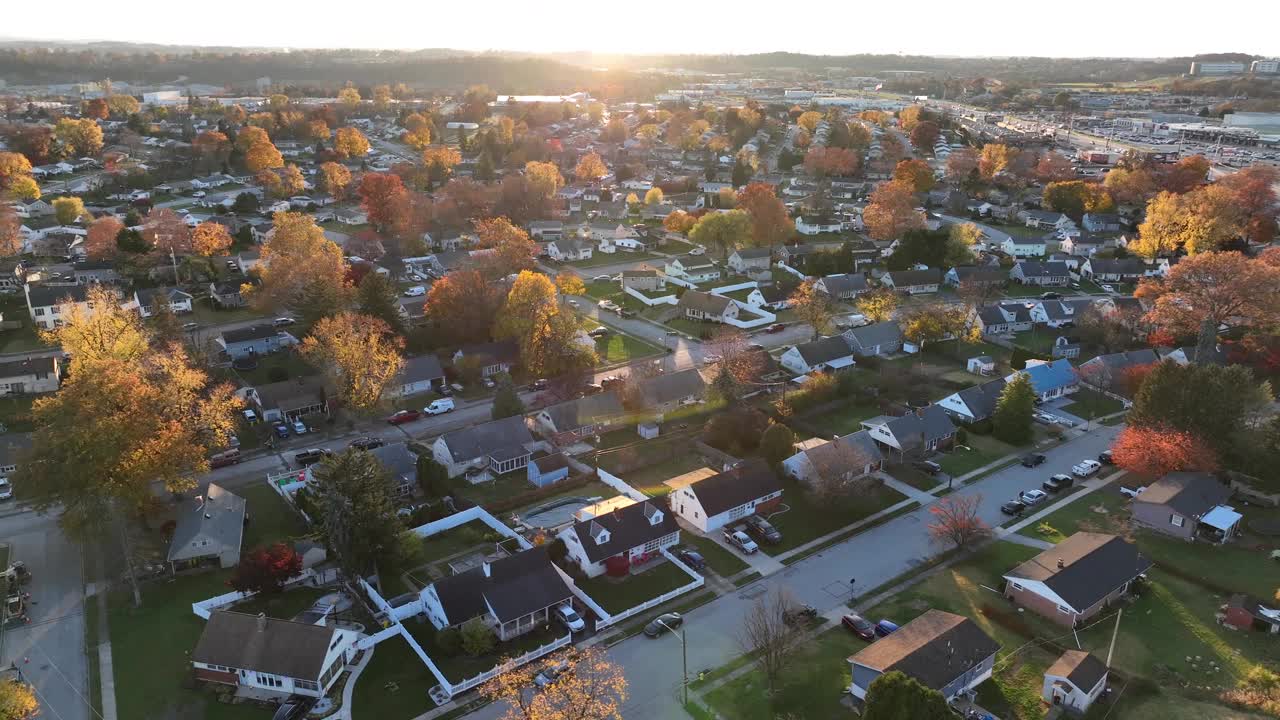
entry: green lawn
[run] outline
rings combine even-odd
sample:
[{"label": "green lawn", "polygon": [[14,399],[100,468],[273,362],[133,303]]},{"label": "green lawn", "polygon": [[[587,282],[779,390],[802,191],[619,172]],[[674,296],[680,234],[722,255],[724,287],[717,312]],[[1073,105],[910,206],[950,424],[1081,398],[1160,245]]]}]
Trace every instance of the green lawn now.
[{"label": "green lawn", "polygon": [[596,352],[602,364],[611,364],[625,362],[658,354],[662,352],[659,348],[634,336],[611,329],[610,333],[604,337],[596,339]]},{"label": "green lawn", "polygon": [[958,447],[932,459],[941,465],[944,471],[953,477],[959,477],[1018,451],[1016,447],[1007,444],[992,437],[969,433],[964,445],[968,450]]},{"label": "green lawn", "polygon": [[445,559],[480,545],[485,544],[494,531],[482,522],[475,520],[422,540],[424,556],[429,562]]},{"label": "green lawn", "polygon": [[697,321],[684,317],[678,316],[662,322],[668,327],[695,338],[711,337],[718,330],[724,326],[718,323]]},{"label": "green lawn", "polygon": [[50,346],[41,341],[36,330],[29,321],[25,305],[15,309],[6,308],[4,312],[9,317],[21,317],[24,324],[22,328],[0,331],[0,352],[7,353],[12,353],[46,349]]},{"label": "green lawn", "polygon": [[249,523],[245,530],[242,542],[242,550],[247,551],[265,544],[277,542],[290,542],[306,535],[309,531],[301,518],[281,497],[264,482],[257,482],[234,491],[246,500]]},{"label": "green lawn", "polygon": [[1062,292],[1062,287],[1044,287],[1037,285],[1026,285],[1016,282],[1009,282],[1004,289],[1004,296],[1012,298],[1039,298],[1044,292]]},{"label": "green lawn", "polygon": [[655,566],[644,568],[642,572],[636,572],[621,580],[604,576],[578,581],[577,586],[611,614],[623,611],[692,582],[692,578],[673,563],[663,561]]},{"label": "green lawn", "polygon": [[207,301],[201,300],[193,303],[193,312],[184,321],[188,320],[199,323],[203,327],[207,327],[248,320],[261,319],[266,321],[268,317],[248,308],[218,309],[211,307]]},{"label": "green lawn", "polygon": [[[243,381],[251,386],[258,386],[274,382],[313,375],[317,373],[316,369],[304,361],[298,353],[290,350],[285,350],[275,353],[259,356],[257,367],[251,370],[235,370]],[[284,377],[273,379],[273,371],[277,368],[284,373]]]},{"label": "green lawn", "polygon": [[1045,328],[1016,333],[1015,344],[1035,354],[1048,357],[1058,333],[1051,329]]},{"label": "green lawn", "polygon": [[902,494],[886,486],[881,486],[861,497],[834,506],[815,499],[794,481],[785,480],[782,501],[786,509],[774,513],[767,518],[783,535],[782,541],[776,544],[761,544],[761,550],[771,555],[777,555],[857,522],[905,499]]},{"label": "green lawn", "polygon": [[690,547],[701,555],[711,570],[722,577],[727,578],[751,567],[737,555],[709,538],[704,537],[685,531],[681,536],[682,543]]},{"label": "green lawn", "polygon": [[828,435],[845,435],[856,432],[862,429],[861,422],[881,414],[879,408],[871,404],[852,403],[817,415],[802,416],[800,419],[819,428],[828,431]]},{"label": "green lawn", "polygon": [[385,720],[410,720],[434,706],[426,693],[438,683],[406,641],[397,637],[383,641],[375,647],[371,660],[357,681],[353,693],[352,716]]},{"label": "green lawn", "polygon": [[895,464],[887,464],[884,469],[889,475],[922,491],[928,491],[939,485],[939,478],[925,473],[908,464]]},{"label": "green lawn", "polygon": [[1124,407],[1122,402],[1091,389],[1087,388],[1080,388],[1077,392],[1071,395],[1072,402],[1061,407],[1062,410],[1084,419],[1090,420],[1122,411]]},{"label": "green lawn", "polygon": [[36,397],[32,395],[15,395],[0,397],[0,422],[3,426],[5,432],[30,432],[34,430],[32,411],[32,404]]},{"label": "green lawn", "polygon": [[237,612],[256,615],[263,612],[269,617],[290,620],[312,607],[317,600],[331,591],[309,587],[299,587],[284,592],[279,595],[270,597],[256,596],[231,608]]},{"label": "green lawn", "polygon": [[1077,531],[1121,533],[1127,529],[1128,523],[1127,498],[1118,492],[1117,486],[1109,486],[1095,491],[1054,512],[1035,525],[1029,525],[1018,531],[1021,535],[1057,543]]},{"label": "green lawn", "polygon": [[564,263],[576,268],[590,268],[608,265],[653,260],[662,258],[654,253],[638,252],[621,252],[605,253],[593,252],[591,259]]},{"label": "green lawn", "polygon": [[[670,493],[670,488],[663,482],[678,476],[707,466],[706,462],[696,451],[689,440],[682,438],[665,441],[659,438],[636,446],[603,453],[597,456],[596,465],[608,472],[620,477],[633,487],[649,496],[661,496]],[[653,462],[635,465],[637,458],[653,458]],[[620,470],[629,465],[633,467],[629,470]]]},{"label": "green lawn", "polygon": [[838,625],[805,642],[799,653],[782,673],[776,691],[770,693],[763,673],[756,668],[706,693],[705,700],[721,717],[736,720],[774,720],[778,718],[842,718],[851,716],[839,703],[850,681],[850,667],[846,658],[867,645]]}]

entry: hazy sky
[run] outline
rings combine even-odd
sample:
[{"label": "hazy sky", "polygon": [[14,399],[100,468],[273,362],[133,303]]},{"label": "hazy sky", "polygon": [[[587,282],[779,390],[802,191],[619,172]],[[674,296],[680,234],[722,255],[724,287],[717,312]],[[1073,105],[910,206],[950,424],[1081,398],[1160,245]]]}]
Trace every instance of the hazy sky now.
[{"label": "hazy sky", "polygon": [[61,0],[53,17],[49,6],[24,1],[9,9],[0,36],[61,40],[106,40],[199,45],[396,48],[444,47],[477,50],[739,53],[785,50],[826,54],[885,53],[952,55],[1122,56],[1133,57],[1181,56],[1209,52],[1243,52],[1280,56],[1280,3],[1275,0],[1238,0],[1219,13],[1210,5],[1183,0],[1173,2],[1005,0],[966,3],[931,0],[813,0],[809,2],[660,0],[625,2],[605,0],[418,0],[414,2],[391,0],[285,2],[281,0],[215,0],[211,2],[128,0],[105,4],[100,0]]}]

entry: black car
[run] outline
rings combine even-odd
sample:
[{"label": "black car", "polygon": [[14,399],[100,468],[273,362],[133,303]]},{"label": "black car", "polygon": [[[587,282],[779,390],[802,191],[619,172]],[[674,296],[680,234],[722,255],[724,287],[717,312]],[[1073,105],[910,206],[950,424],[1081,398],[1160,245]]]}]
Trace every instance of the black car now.
[{"label": "black car", "polygon": [[313,448],[296,453],[294,458],[300,467],[307,467],[319,462],[327,456],[332,455],[332,451],[325,448]]},{"label": "black car", "polygon": [[1022,456],[1021,460],[1021,465],[1029,468],[1038,466],[1046,461],[1046,456],[1038,453],[1033,453]]},{"label": "black car", "polygon": [[1047,491],[1052,493],[1056,493],[1064,489],[1071,487],[1074,483],[1074,477],[1064,474],[1055,474],[1042,483],[1042,487]]},{"label": "black car", "polygon": [[1059,293],[1055,292],[1046,292],[1041,294],[1040,299],[1045,300],[1051,300],[1058,299],[1061,297]]},{"label": "black car", "polygon": [[542,391],[547,389],[549,385],[548,379],[538,379],[530,384],[530,389],[534,391]]},{"label": "black car", "polygon": [[1106,465],[1114,465],[1114,461],[1113,459],[1112,452],[1108,450],[1103,452],[1098,455],[1097,459],[1101,464]]},{"label": "black car", "polygon": [[1002,513],[1012,516],[1019,516],[1025,511],[1027,506],[1023,503],[1019,501],[1010,501],[1001,505],[1000,509]]},{"label": "black car", "polygon": [[758,515],[751,515],[746,518],[745,524],[749,533],[761,539],[770,544],[776,544],[782,541],[782,535],[775,527],[764,518]]},{"label": "black car", "polygon": [[359,438],[351,442],[349,447],[365,451],[382,447],[386,444],[381,438],[373,437]]},{"label": "black car", "polygon": [[874,625],[864,618],[856,614],[848,614],[843,616],[841,621],[842,625],[859,637],[869,642],[874,640],[876,636]]},{"label": "black car", "polygon": [[644,627],[643,632],[647,637],[655,638],[670,630],[681,627],[684,618],[678,613],[672,612],[660,615]]},{"label": "black car", "polygon": [[690,567],[699,572],[704,572],[706,568],[706,564],[705,560],[697,551],[683,549],[678,551],[676,555],[678,559]]},{"label": "black car", "polygon": [[917,461],[912,463],[913,467],[929,475],[935,475],[941,472],[942,469],[940,465],[931,461]]}]

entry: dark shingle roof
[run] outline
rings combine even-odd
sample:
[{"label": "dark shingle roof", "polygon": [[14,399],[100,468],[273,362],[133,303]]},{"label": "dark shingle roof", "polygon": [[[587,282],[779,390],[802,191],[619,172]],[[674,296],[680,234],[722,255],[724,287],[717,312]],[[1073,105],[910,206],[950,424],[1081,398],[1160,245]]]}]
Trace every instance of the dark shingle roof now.
[{"label": "dark shingle roof", "polygon": [[28,292],[31,307],[53,307],[68,298],[76,302],[86,302],[89,285],[68,285],[66,286],[51,286],[29,287]]},{"label": "dark shingle roof", "polygon": [[572,594],[548,558],[545,547],[538,547],[438,580],[433,584],[449,625],[461,624],[472,618],[487,614],[490,607],[500,621],[512,620],[572,598]]},{"label": "dark shingle roof", "polygon": [[532,442],[532,437],[522,416],[514,416],[461,429],[444,434],[440,438],[446,445],[455,461],[462,462]]},{"label": "dark shingle roof", "polygon": [[808,366],[811,366],[850,356],[852,352],[848,342],[843,336],[837,335],[794,346]]},{"label": "dark shingle roof", "polygon": [[1117,536],[1099,533],[1077,532],[1062,542],[1011,570],[1007,576],[1041,582],[1078,611],[1086,610],[1135,577],[1150,568],[1151,561],[1139,553],[1138,548]]},{"label": "dark shingle roof", "polygon": [[1066,277],[1070,274],[1067,265],[1063,262],[1054,261],[1046,262],[1025,260],[1017,263],[1016,267],[1020,268],[1023,277]]},{"label": "dark shingle roof", "polygon": [[598,422],[603,419],[617,416],[623,414],[623,407],[617,395],[611,391],[572,400],[545,408],[543,412],[552,422],[557,432],[565,432]]},{"label": "dark shingle roof", "polygon": [[906,287],[919,285],[938,284],[941,280],[941,272],[935,268],[930,268],[925,270],[915,270],[893,271],[887,274],[894,287]]},{"label": "dark shingle roof", "polygon": [[56,359],[51,357],[43,358],[30,358],[5,362],[0,362],[0,378],[5,378],[37,374],[53,374],[56,370]]},{"label": "dark shingle roof", "polygon": [[858,349],[900,343],[902,339],[902,334],[899,325],[893,321],[885,321],[847,330],[843,335],[851,347]]},{"label": "dark shingle roof", "polygon": [[225,330],[221,333],[225,343],[229,344],[259,340],[279,335],[280,330],[267,322],[266,324],[259,324],[244,328]]},{"label": "dark shingle roof", "polygon": [[850,658],[850,662],[884,673],[900,671],[934,690],[939,690],[979,663],[997,652],[1000,646],[970,619],[936,609],[931,609],[891,634],[868,646]]},{"label": "dark shingle roof", "polygon": [[1087,693],[1095,687],[1107,674],[1107,669],[1104,663],[1095,656],[1088,652],[1079,650],[1066,650],[1045,673],[1045,675],[1065,678],[1077,688]]},{"label": "dark shingle roof", "polygon": [[721,315],[734,301],[730,298],[694,290],[687,290],[679,300],[678,307],[682,309],[691,309],[695,311],[715,315]]},{"label": "dark shingle roof", "polygon": [[334,628],[294,622],[240,613],[214,610],[191,657],[192,661],[315,681],[323,670],[322,666],[335,632]]},{"label": "dark shingle roof", "polygon": [[782,487],[776,475],[768,465],[759,460],[749,460],[727,471],[711,476],[690,484],[689,488],[697,498],[707,516],[710,517],[764,496],[780,491]]},{"label": "dark shingle roof", "polygon": [[1166,475],[1146,488],[1139,496],[1135,498],[1135,502],[1165,505],[1178,512],[1189,517],[1198,517],[1231,497],[1231,489],[1208,473],[1194,472],[1175,472]]},{"label": "dark shingle roof", "polygon": [[659,405],[702,394],[707,385],[697,370],[691,368],[686,370],[673,373],[664,373],[645,380],[641,383],[640,390],[641,395],[647,405]]},{"label": "dark shingle roof", "polygon": [[[612,511],[574,524],[573,528],[589,561],[597,563],[636,547],[678,531],[678,527],[674,513],[652,501],[645,501]],[[601,528],[609,532],[608,542],[597,543],[594,537]],[[660,511],[661,519],[654,521]]]},{"label": "dark shingle roof", "polygon": [[957,395],[973,413],[975,419],[985,419],[993,414],[998,400],[1004,389],[1006,382],[1002,377],[981,384],[960,390]]}]

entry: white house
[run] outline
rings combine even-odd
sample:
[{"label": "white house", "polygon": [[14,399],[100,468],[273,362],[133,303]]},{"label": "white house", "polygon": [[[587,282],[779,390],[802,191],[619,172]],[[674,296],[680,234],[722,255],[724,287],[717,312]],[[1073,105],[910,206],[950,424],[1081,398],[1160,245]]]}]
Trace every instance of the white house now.
[{"label": "white house", "polygon": [[39,358],[29,358],[0,362],[0,396],[54,392],[60,388],[60,365],[61,359],[57,356]]},{"label": "white house", "polygon": [[735,272],[741,274],[752,274],[769,270],[771,263],[771,249],[766,247],[759,248],[743,248],[735,250],[729,257],[726,265]]},{"label": "white house", "polygon": [[589,577],[598,577],[613,567],[615,575],[634,564],[641,564],[664,549],[667,549],[679,543],[679,528],[674,514],[654,501],[645,501],[621,507],[615,507],[608,512],[580,520],[562,530],[557,537],[564,541],[568,556]]},{"label": "white house", "polygon": [[360,633],[333,625],[304,623],[270,618],[263,614],[254,615],[216,610],[211,615],[195,648],[190,655],[196,678],[200,680],[278,693],[281,699],[294,695],[321,698],[333,687],[347,664],[354,658]]},{"label": "white house", "polygon": [[855,365],[853,351],[848,342],[843,336],[836,335],[793,346],[787,349],[780,357],[779,362],[783,367],[799,375],[806,375],[815,371],[837,370]]},{"label": "white house", "polygon": [[[999,398],[1004,389],[1006,382],[1002,377],[987,382],[969,387],[942,398],[935,403],[951,416],[964,423],[970,423],[984,420],[992,416]],[[990,367],[995,368],[993,362]]]},{"label": "white house", "polygon": [[574,238],[562,238],[548,242],[547,251],[549,258],[558,262],[570,262],[592,259],[594,247],[586,240]]},{"label": "white house", "polygon": [[798,233],[805,235],[816,235],[822,233],[839,233],[843,228],[842,223],[838,220],[833,220],[823,221],[815,217],[800,217],[795,222],[795,228]]},{"label": "white house", "polygon": [[143,318],[150,318],[160,311],[161,307],[167,305],[169,311],[175,314],[185,314],[193,312],[193,295],[176,288],[149,288],[134,291],[133,302],[125,307],[137,310]]},{"label": "white house", "polygon": [[783,472],[797,481],[808,484],[820,481],[838,481],[849,482],[866,476],[880,469],[884,458],[879,447],[866,430],[858,431],[832,440],[822,441],[816,438],[804,444],[801,450],[782,462]]},{"label": "white house", "polygon": [[683,316],[693,320],[708,321],[723,323],[728,319],[737,319],[740,306],[731,298],[695,290],[686,290],[680,299],[677,305]]},{"label": "white house", "polygon": [[51,286],[33,286],[25,283],[24,288],[29,312],[32,322],[46,330],[51,330],[61,325],[60,305],[70,301],[83,310],[88,310],[87,298],[89,286],[83,285]]},{"label": "white house", "polygon": [[748,460],[743,464],[676,489],[669,496],[670,507],[678,515],[704,533],[714,532],[732,522],[738,521],[749,515],[771,509],[781,501],[782,487],[776,475],[768,465],[758,460]]},{"label": "white house", "polygon": [[1084,715],[1105,689],[1108,676],[1107,666],[1093,654],[1080,650],[1066,650],[1044,674],[1042,698],[1052,706],[1061,706],[1079,715]]},{"label": "white house", "polygon": [[870,432],[871,437],[884,448],[897,451],[900,456],[950,448],[955,439],[956,429],[946,412],[939,405],[933,404],[916,411],[898,417],[880,416],[861,422],[862,427]]},{"label": "white house", "polygon": [[524,469],[533,453],[529,448],[534,442],[522,416],[514,416],[464,428],[440,435],[432,445],[432,453],[436,462],[445,467],[451,479],[465,473],[490,473],[497,475]]},{"label": "white house", "polygon": [[664,266],[664,274],[671,278],[675,278],[693,284],[719,279],[722,271],[709,259],[704,256],[689,254],[668,259]]},{"label": "white house", "polygon": [[1000,244],[1000,249],[1007,254],[1014,257],[1042,257],[1048,254],[1048,242],[1043,238],[1021,238],[1009,236]]}]

